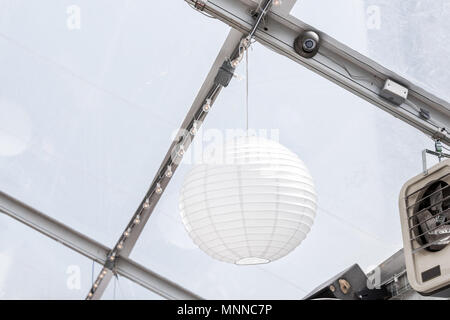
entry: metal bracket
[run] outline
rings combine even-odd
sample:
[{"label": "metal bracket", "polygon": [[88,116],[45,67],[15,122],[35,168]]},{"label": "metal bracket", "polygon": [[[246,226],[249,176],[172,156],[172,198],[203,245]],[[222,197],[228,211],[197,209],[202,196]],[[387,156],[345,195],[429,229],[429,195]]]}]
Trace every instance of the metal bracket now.
[{"label": "metal bracket", "polygon": [[441,162],[443,158],[449,158],[450,160],[450,154],[445,154],[447,153],[433,151],[426,149],[422,151],[422,157],[423,173],[426,177],[428,175],[427,156],[427,154],[433,155],[439,158],[439,162]]},{"label": "metal bracket", "polygon": [[214,81],[215,85],[220,85],[226,88],[231,81],[234,75],[235,68],[233,68],[230,61],[225,61],[222,66],[221,66],[217,75]]},{"label": "metal bracket", "polygon": [[108,255],[107,259],[104,265],[105,268],[114,272],[116,265],[116,260],[111,260],[109,259],[110,255]]},{"label": "metal bracket", "polygon": [[206,3],[206,1],[204,0],[195,0],[194,6],[197,10],[202,11],[204,10]]}]

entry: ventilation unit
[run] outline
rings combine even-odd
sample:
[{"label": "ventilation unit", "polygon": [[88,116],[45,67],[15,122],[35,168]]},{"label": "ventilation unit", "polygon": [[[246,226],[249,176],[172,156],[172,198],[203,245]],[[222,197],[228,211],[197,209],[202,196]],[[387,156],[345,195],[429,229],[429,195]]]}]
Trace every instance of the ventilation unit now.
[{"label": "ventilation unit", "polygon": [[406,267],[409,281],[413,289],[422,294],[433,294],[450,285],[450,160],[446,160],[430,169],[426,175],[422,174],[408,181],[402,188],[399,201]]}]

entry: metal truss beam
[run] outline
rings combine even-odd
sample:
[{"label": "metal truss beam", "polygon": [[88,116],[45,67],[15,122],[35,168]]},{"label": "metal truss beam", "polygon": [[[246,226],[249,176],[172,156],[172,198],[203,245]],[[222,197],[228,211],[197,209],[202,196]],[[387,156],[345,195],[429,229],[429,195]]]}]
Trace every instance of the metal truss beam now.
[{"label": "metal truss beam", "polygon": [[[242,59],[243,55],[259,26],[272,6],[274,0],[261,0],[258,9],[252,12],[257,14],[256,18],[252,21],[249,30],[245,32],[246,37],[239,31],[232,29],[224,43],[211,69],[184,120],[177,135],[169,149],[147,192],[114,248],[108,254],[108,258],[102,270],[88,294],[87,299],[100,299],[110,280],[109,273],[117,268],[117,259],[125,258],[129,256],[169,182],[172,176],[190,145],[194,136],[201,125],[222,89],[228,85],[232,78],[236,67]],[[194,1],[191,5],[196,8],[199,3]],[[287,7],[293,5],[295,1],[290,0]],[[171,175],[166,175],[169,170]]]},{"label": "metal truss beam", "polygon": [[[441,139],[445,144],[450,145],[450,137],[447,130],[450,130],[450,105],[445,101],[431,94],[414,84],[337,41],[326,34],[306,24],[292,16],[279,13],[274,9],[266,16],[264,28],[259,28],[255,35],[255,39],[265,46],[287,57],[364,99],[385,111],[418,129],[434,139]],[[240,32],[245,33],[249,31],[254,20],[250,11],[259,3],[251,0],[210,0],[206,1],[184,0],[191,4],[202,2],[202,6],[196,7],[217,18]],[[295,51],[294,44],[296,37],[308,30],[313,30],[321,36],[321,43],[319,51],[313,58],[304,58]],[[405,87],[409,90],[407,101],[399,105],[381,97],[383,87],[388,78]]]},{"label": "metal truss beam", "polygon": [[[195,122],[202,123],[208,113],[201,110],[204,105],[206,100],[210,98],[210,105],[213,105],[223,86],[216,84],[216,77],[225,61],[228,61],[238,50],[243,34],[235,30],[231,30],[200,90],[185,118],[175,139],[171,145],[144,198],[138,207],[134,215],[125,229],[128,234],[125,240],[123,236],[121,236],[114,248],[108,254],[117,252],[118,260],[110,263],[105,263],[105,267],[101,272],[106,272],[104,276],[100,273],[95,282],[99,284],[97,288],[92,288],[87,298],[93,300],[100,299],[111,279],[109,275],[113,269],[118,267],[123,259],[129,256],[162,195],[162,191],[159,195],[155,191],[159,183],[161,190],[165,190],[171,178],[165,175],[169,164],[173,175],[178,167],[178,162],[172,162],[174,156],[174,152],[182,145],[186,151],[193,139],[181,139],[189,134]],[[139,215],[140,224],[135,224],[134,222]],[[146,281],[137,279],[135,281]]]},{"label": "metal truss beam", "polygon": [[[5,214],[49,237],[88,258],[102,265],[106,263],[108,254],[111,249],[57,221],[21,202],[0,191],[0,212]],[[199,296],[187,290],[129,259],[121,257],[116,263],[115,271],[120,275],[154,292],[167,299],[175,299],[186,300],[201,299]],[[108,273],[105,278],[112,278],[112,273]]]}]

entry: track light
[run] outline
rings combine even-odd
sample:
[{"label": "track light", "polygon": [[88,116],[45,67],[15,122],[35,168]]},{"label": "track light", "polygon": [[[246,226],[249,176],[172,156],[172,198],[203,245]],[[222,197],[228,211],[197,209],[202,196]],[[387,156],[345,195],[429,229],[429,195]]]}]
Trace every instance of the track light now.
[{"label": "track light", "polygon": [[198,131],[197,126],[198,125],[194,122],[193,126],[190,131],[190,133],[193,137],[194,136],[196,135]]},{"label": "track light", "polygon": [[163,191],[162,186],[161,188],[160,182],[159,184],[158,182],[155,190],[156,194],[160,195]]},{"label": "track light", "polygon": [[201,121],[197,120],[196,119],[193,123],[192,127],[190,131],[190,133],[193,137],[194,136],[197,134],[200,127],[202,123]]},{"label": "track light", "polygon": [[183,157],[185,153],[185,150],[183,145],[181,145],[180,144],[179,149],[177,153],[179,157]]},{"label": "track light", "polygon": [[209,112],[211,108],[211,99],[206,99],[206,101],[204,105],[203,106],[203,111],[205,112]]},{"label": "track light", "polygon": [[172,167],[169,165],[167,168],[166,173],[165,171],[165,175],[167,178],[171,178],[173,175]]}]

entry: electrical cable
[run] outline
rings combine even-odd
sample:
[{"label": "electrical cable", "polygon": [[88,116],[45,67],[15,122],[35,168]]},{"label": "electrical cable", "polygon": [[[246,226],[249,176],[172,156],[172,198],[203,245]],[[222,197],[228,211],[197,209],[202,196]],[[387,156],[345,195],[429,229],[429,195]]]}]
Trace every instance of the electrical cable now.
[{"label": "electrical cable", "polygon": [[[355,75],[351,73],[349,69],[345,65],[338,62],[332,58],[327,56],[326,58],[342,68],[343,68],[348,75],[349,76],[353,79],[356,80],[364,80],[372,82],[373,81],[379,81],[379,79],[377,77],[371,78],[364,76]],[[376,83],[379,85],[380,85],[381,81],[380,83]]]},{"label": "electrical cable", "polygon": [[94,263],[95,263],[93,259],[92,262],[92,266],[91,281],[91,286],[93,286],[94,282]]},{"label": "electrical cable", "polygon": [[[347,66],[337,62],[336,60],[330,57],[324,56],[329,60],[341,67],[347,74],[351,79],[357,80],[361,80],[370,82],[371,84],[375,83],[379,86],[382,86],[382,79],[376,76],[370,77],[362,76],[354,74],[349,70]],[[436,127],[441,133],[445,132],[450,135],[450,131],[438,123],[430,120],[427,120],[430,124]],[[419,115],[417,115],[406,109],[400,106],[401,109],[413,115],[418,117],[423,120],[423,118]],[[288,46],[292,46],[281,39],[276,39],[279,41]],[[262,1],[258,5],[257,11],[260,11],[262,8]],[[265,23],[265,15],[262,19],[262,22]],[[256,39],[251,39],[252,41],[256,41]],[[253,34],[256,30],[253,30],[252,33]],[[263,12],[264,14],[264,9]]]},{"label": "electrical cable", "polygon": [[113,296],[113,300],[116,300],[116,293],[117,281],[118,277],[117,279],[117,274],[115,274],[114,277],[114,281]]},{"label": "electrical cable", "polygon": [[246,50],[246,129],[247,137],[249,134],[249,59],[248,50]]}]

